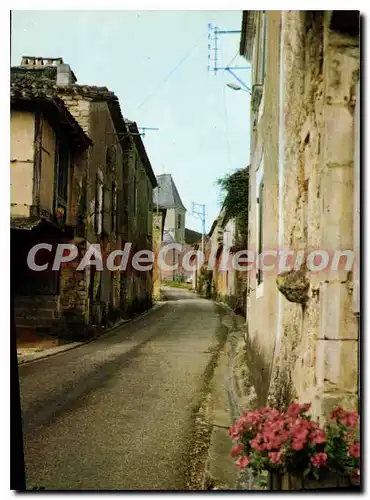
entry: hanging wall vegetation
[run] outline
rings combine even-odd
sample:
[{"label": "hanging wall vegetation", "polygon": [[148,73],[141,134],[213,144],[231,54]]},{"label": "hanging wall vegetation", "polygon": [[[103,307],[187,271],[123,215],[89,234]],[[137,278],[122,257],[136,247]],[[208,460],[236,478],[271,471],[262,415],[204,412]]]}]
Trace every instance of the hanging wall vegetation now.
[{"label": "hanging wall vegetation", "polygon": [[239,170],[222,178],[218,179],[217,184],[221,189],[223,200],[224,218],[223,225],[227,223],[228,220],[235,219],[236,223],[236,246],[239,249],[244,249],[247,247],[248,229],[248,217],[249,195],[249,172],[248,167]]}]

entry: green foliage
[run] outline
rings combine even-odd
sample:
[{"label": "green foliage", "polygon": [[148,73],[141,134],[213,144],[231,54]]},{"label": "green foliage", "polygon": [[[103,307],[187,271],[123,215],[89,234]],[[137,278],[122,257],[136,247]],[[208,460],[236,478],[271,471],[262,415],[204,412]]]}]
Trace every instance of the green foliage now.
[{"label": "green foliage", "polygon": [[207,298],[211,298],[212,296],[212,272],[202,268],[199,275],[197,285],[197,293]]},{"label": "green foliage", "polygon": [[348,452],[349,444],[353,442],[359,441],[358,428],[354,430],[347,427],[338,419],[337,421],[329,423],[326,427],[326,438],[327,440],[326,451],[328,455],[328,467],[332,470],[338,471],[341,473],[351,473],[359,467],[359,460],[354,457]]},{"label": "green foliage", "polygon": [[235,172],[217,180],[217,184],[221,189],[223,205],[225,213],[224,223],[235,217],[238,232],[241,240],[244,240],[243,236],[248,235],[248,217],[249,195],[249,168],[244,168],[238,170]]},{"label": "green foliage", "polygon": [[173,288],[186,289],[190,290],[192,289],[192,285],[184,282],[185,281],[175,281],[169,282],[171,281],[166,281],[162,283],[164,284],[162,285]]}]

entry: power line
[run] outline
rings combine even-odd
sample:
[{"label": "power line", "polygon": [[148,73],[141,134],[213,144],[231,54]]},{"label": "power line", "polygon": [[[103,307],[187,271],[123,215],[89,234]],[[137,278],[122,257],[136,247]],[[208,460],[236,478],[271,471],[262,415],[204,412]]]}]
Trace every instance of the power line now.
[{"label": "power line", "polygon": [[202,34],[195,43],[187,52],[184,56],[176,65],[167,75],[157,86],[139,105],[136,109],[139,109],[158,91],[162,85],[164,85],[178,68],[183,64],[190,55],[193,50],[197,47],[201,40],[206,34],[204,31]]},{"label": "power line", "polygon": [[224,111],[224,115],[226,130],[227,148],[227,152],[230,169],[232,168],[231,153],[229,131],[228,115],[227,111],[226,100],[226,87],[224,84],[223,89],[223,97]]}]

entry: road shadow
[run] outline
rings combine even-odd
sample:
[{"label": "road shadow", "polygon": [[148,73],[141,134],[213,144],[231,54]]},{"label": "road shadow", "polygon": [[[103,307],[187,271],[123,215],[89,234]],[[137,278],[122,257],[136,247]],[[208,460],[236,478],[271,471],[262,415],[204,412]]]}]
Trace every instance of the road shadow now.
[{"label": "road shadow", "polygon": [[161,294],[164,300],[168,301],[189,300],[199,299],[199,297],[193,292],[185,289],[168,287],[162,287],[161,290]]}]

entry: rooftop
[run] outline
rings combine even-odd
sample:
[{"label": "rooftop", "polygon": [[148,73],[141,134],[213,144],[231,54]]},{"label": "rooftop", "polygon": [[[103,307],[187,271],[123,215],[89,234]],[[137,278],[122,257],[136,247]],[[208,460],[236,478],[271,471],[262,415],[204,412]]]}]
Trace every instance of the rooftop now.
[{"label": "rooftop", "polygon": [[[77,79],[69,66],[64,64],[62,58],[46,58],[23,56],[21,66],[16,66],[11,68],[11,91],[19,97],[27,98],[31,100],[42,96],[43,99],[46,96],[54,101],[58,98],[63,102],[63,97],[67,95],[77,95],[89,101],[106,101],[108,105],[117,133],[123,142],[127,136],[127,127],[123,117],[118,98],[115,94],[106,87],[101,87],[89,85],[82,85],[76,84]],[[62,63],[67,68],[71,75],[70,83],[66,85],[57,85],[57,80],[58,68]]]},{"label": "rooftop", "polygon": [[179,194],[171,174],[162,174],[157,176],[157,180],[158,186],[153,192],[153,203],[165,208],[181,208],[186,210],[182,202]]},{"label": "rooftop", "polygon": [[10,94],[11,100],[11,105],[13,109],[27,110],[31,111],[40,110],[44,112],[46,117],[55,129],[61,130],[68,135],[72,137],[72,141],[77,145],[85,149],[92,144],[91,140],[83,130],[75,118],[71,114],[61,98],[46,84],[38,85],[33,79],[12,71],[11,76]]}]

